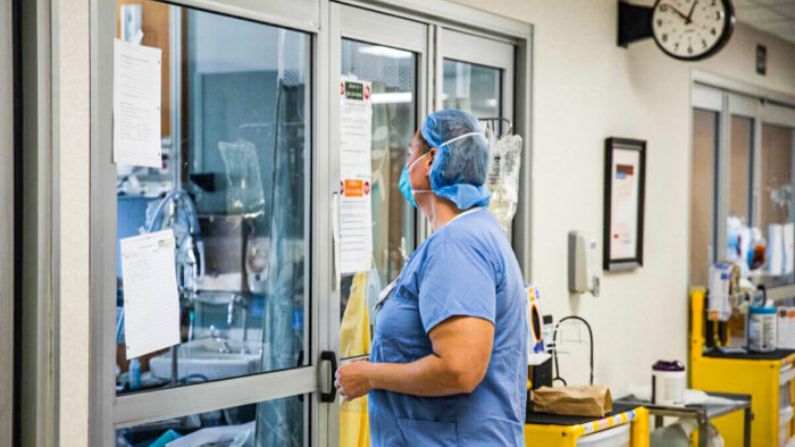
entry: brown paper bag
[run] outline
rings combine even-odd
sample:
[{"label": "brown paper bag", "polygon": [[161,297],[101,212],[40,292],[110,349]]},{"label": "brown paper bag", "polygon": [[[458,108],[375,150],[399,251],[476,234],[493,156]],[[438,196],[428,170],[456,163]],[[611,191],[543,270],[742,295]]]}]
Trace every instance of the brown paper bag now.
[{"label": "brown paper bag", "polygon": [[602,386],[569,386],[552,388],[546,386],[534,391],[533,396],[534,411],[557,414],[579,416],[603,417],[612,410],[612,400],[609,388]]}]

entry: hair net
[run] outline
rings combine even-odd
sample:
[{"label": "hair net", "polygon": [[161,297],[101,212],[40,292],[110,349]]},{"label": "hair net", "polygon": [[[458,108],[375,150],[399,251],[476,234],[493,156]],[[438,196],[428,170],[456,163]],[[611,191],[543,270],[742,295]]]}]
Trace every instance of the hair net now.
[{"label": "hair net", "polygon": [[[469,113],[454,109],[446,109],[429,114],[421,129],[421,134],[429,145],[438,149],[430,171],[431,188],[436,195],[451,200],[461,211],[476,206],[488,206],[490,193],[484,185],[486,179],[489,157],[489,144],[477,119]],[[474,134],[459,138],[470,133]]]}]

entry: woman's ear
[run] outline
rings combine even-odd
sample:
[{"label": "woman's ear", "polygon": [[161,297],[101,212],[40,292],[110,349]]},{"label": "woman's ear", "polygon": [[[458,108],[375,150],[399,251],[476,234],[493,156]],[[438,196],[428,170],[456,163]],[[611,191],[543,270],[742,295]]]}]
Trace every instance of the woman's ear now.
[{"label": "woman's ear", "polygon": [[427,160],[427,166],[429,172],[436,154],[437,148],[433,147],[429,149]]}]

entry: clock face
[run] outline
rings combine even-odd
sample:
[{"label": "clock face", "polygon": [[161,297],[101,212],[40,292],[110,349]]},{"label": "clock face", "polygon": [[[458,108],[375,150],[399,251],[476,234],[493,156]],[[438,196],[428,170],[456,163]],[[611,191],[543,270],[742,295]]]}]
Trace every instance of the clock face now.
[{"label": "clock face", "polygon": [[652,15],[652,29],[654,40],[663,51],[676,58],[686,60],[695,60],[702,59],[715,53],[728,41],[734,24],[734,14],[730,0],[657,0]]}]

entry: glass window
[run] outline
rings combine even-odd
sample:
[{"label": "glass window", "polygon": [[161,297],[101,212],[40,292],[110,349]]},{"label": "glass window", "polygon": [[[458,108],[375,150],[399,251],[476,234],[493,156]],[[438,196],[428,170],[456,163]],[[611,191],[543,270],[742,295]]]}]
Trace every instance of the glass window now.
[{"label": "glass window", "polygon": [[729,216],[737,218],[747,225],[751,223],[750,207],[752,178],[753,128],[754,121],[750,118],[738,116],[732,116],[731,123],[731,144],[729,158],[730,171]]},{"label": "glass window", "polygon": [[[381,288],[397,277],[407,256],[413,249],[415,242],[415,212],[402,196],[398,188],[398,181],[406,161],[407,149],[416,129],[417,118],[416,75],[417,55],[411,52],[389,47],[342,39],[341,68],[342,75],[372,82],[372,166],[373,270],[343,277],[341,293],[342,330],[358,326],[365,316],[369,321],[369,314]],[[366,346],[348,343],[349,338],[342,336],[341,354],[343,358],[368,354]],[[364,315],[363,309],[368,309],[368,315]]]},{"label": "glass window", "polygon": [[718,113],[694,108],[693,115],[693,134],[691,189],[690,283],[694,285],[707,285],[708,269],[714,258],[713,243],[713,225],[715,186],[716,177],[715,172],[718,141]]},{"label": "glass window", "polygon": [[142,45],[162,48],[163,86],[162,169],[119,166],[117,175],[118,239],[171,227],[177,242],[175,251],[180,302],[181,342],[176,348],[153,352],[132,361],[126,360],[124,325],[124,287],[120,265],[117,269],[117,391],[122,393],[139,389],[162,388],[308,365],[309,353],[310,209],[310,35],[227,16],[148,1],[118,7],[119,35],[141,35],[132,28],[138,27],[143,35]]},{"label": "glass window", "polygon": [[[468,111],[478,118],[498,118],[503,117],[502,108],[502,70],[495,68],[448,59],[444,59],[443,66],[443,85],[442,102],[444,108],[455,108]],[[484,122],[488,129],[495,131],[498,136],[506,129],[506,123],[497,120]],[[506,230],[510,240],[512,239],[513,227],[512,222]],[[495,211],[498,215],[501,211]],[[498,204],[497,209],[501,209]]]},{"label": "glass window", "polygon": [[740,267],[741,274],[745,277],[757,274],[764,265],[764,242],[763,237],[752,217],[752,189],[753,183],[754,119],[733,115],[730,122],[730,143],[728,154],[729,183],[728,188],[728,213],[725,224],[727,241],[725,256],[721,259],[737,263]]},{"label": "glass window", "polygon": [[769,245],[767,262],[769,278],[768,285],[775,285],[779,283],[793,283],[793,271],[786,261],[786,239],[792,240],[793,234],[785,235],[784,232],[795,233],[795,227],[785,225],[795,222],[792,196],[793,178],[793,129],[776,125],[763,124],[761,135],[760,182],[759,227],[765,234]]},{"label": "glass window", "polygon": [[306,445],[308,440],[307,432],[309,413],[308,396],[294,396],[275,400],[229,408],[165,420],[116,430],[116,447],[140,447],[158,445],[177,447],[221,446],[282,447],[297,447]]},{"label": "glass window", "polygon": [[443,63],[443,89],[442,100],[444,108],[458,108],[469,112],[479,118],[502,116],[501,92],[502,86],[502,74],[500,69],[447,59]]}]

